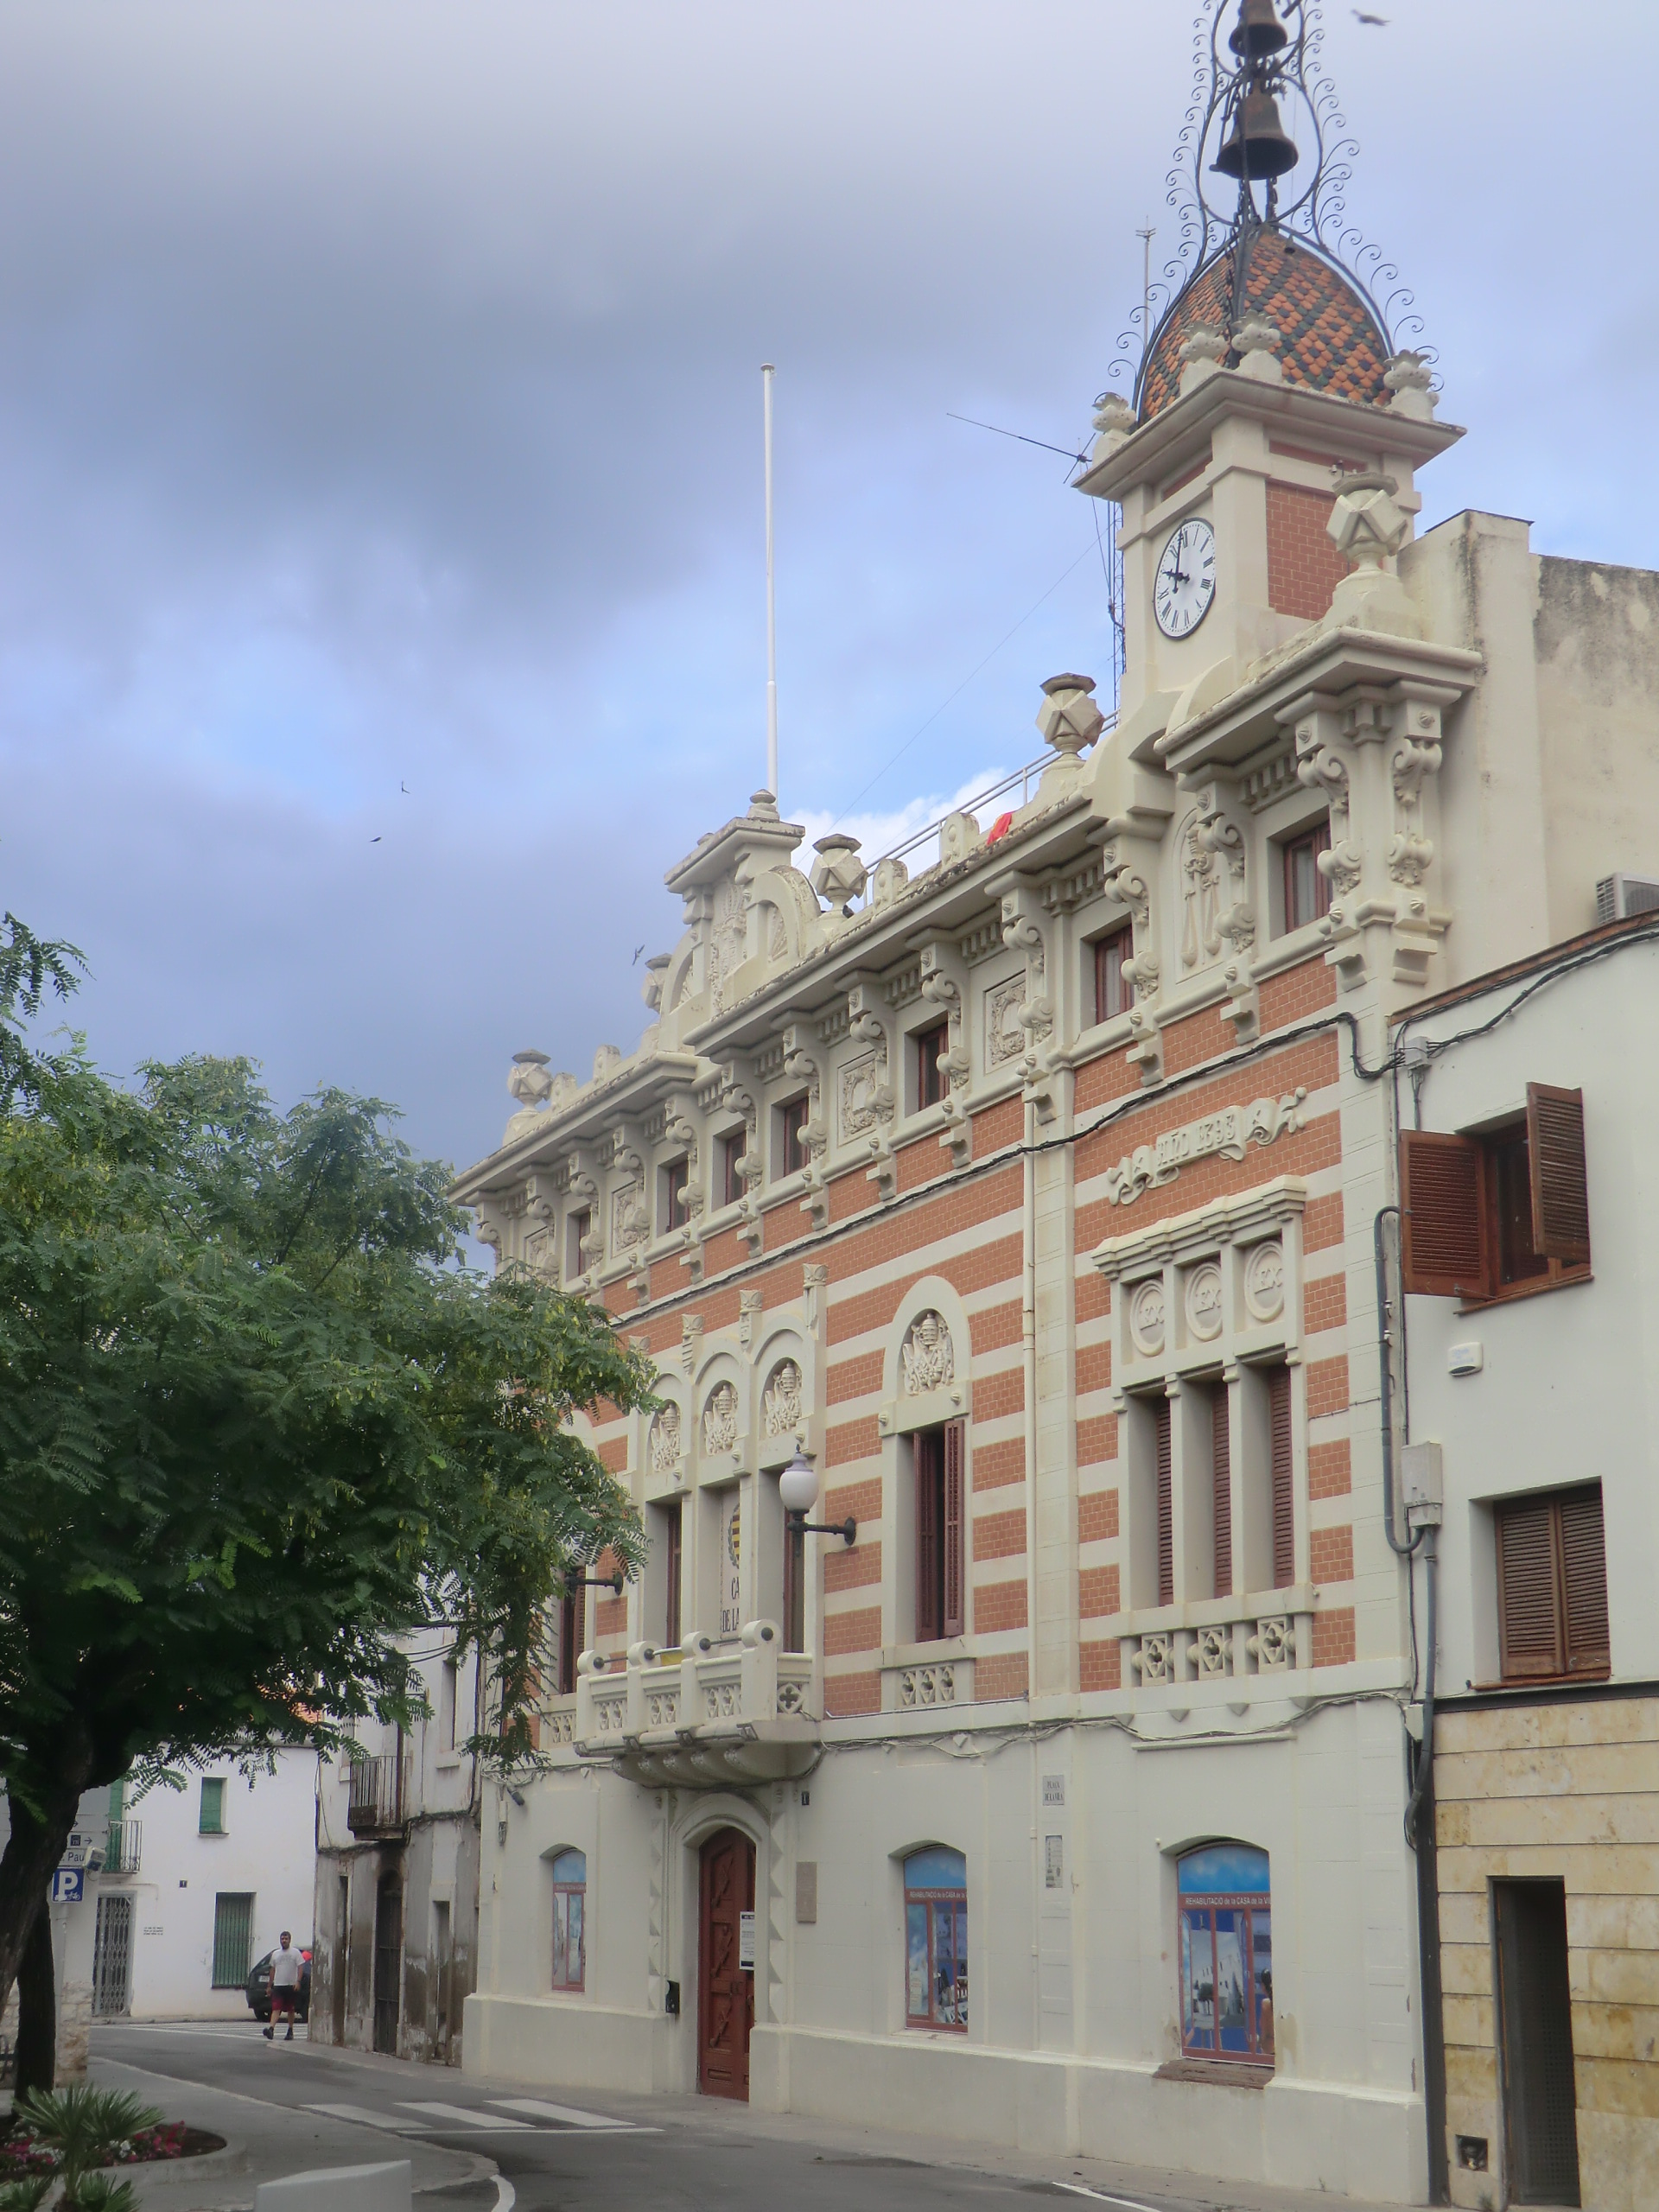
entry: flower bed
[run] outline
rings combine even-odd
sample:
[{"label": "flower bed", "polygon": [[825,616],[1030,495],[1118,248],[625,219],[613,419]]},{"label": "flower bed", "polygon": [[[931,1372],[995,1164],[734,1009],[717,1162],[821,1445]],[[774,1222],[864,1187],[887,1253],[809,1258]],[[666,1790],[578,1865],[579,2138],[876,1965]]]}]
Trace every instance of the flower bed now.
[{"label": "flower bed", "polygon": [[[111,2146],[108,2164],[114,2165],[145,2164],[205,2155],[226,2147],[224,2137],[175,2121],[143,2127]],[[55,2173],[62,2164],[64,2153],[59,2145],[41,2139],[22,2121],[13,2120],[0,2143],[0,2181],[31,2175]]]}]

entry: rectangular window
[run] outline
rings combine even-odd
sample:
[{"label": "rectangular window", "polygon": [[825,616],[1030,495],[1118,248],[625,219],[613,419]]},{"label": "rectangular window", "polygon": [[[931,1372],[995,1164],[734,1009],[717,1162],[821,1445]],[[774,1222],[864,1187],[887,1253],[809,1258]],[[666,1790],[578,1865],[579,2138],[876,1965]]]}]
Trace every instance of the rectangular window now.
[{"label": "rectangular window", "polygon": [[1173,1529],[1172,1407],[1167,1396],[1160,1396],[1153,1402],[1154,1459],[1158,1605],[1172,1605],[1174,1599]]},{"label": "rectangular window", "polygon": [[810,1101],[806,1096],[783,1103],[775,1109],[774,1181],[804,1170],[810,1161],[804,1135],[810,1111]]},{"label": "rectangular window", "polygon": [[220,1893],[216,1894],[215,1904],[212,1986],[216,1989],[241,1987],[246,1982],[250,1970],[254,1897],[252,1893]]},{"label": "rectangular window", "polygon": [[200,1784],[199,1832],[203,1834],[224,1834],[226,1831],[225,1800],[226,1783],[223,1778],[204,1777]]},{"label": "rectangular window", "polygon": [[1494,1508],[1502,1677],[1506,1681],[1606,1675],[1611,1665],[1602,1495],[1599,1484],[1499,1502]]},{"label": "rectangular window", "polygon": [[439,1687],[439,1748],[446,1752],[455,1749],[457,1726],[458,1668],[454,1657],[447,1657],[442,1662]]},{"label": "rectangular window", "polygon": [[585,1984],[585,1854],[577,1849],[562,1851],[553,1858],[553,1936],[551,1986],[555,1990],[582,1991]]},{"label": "rectangular window", "polygon": [[1582,1092],[1529,1083],[1525,1116],[1473,1135],[1408,1130],[1401,1138],[1402,1271],[1406,1292],[1482,1303],[1586,1277],[1591,1257]]},{"label": "rectangular window", "polygon": [[1230,1468],[1230,1395],[1226,1383],[1213,1385],[1211,1391],[1211,1427],[1213,1530],[1213,1594],[1222,1599],[1233,1595],[1232,1510]]},{"label": "rectangular window", "polygon": [[963,1427],[957,1421],[935,1428],[918,1432],[913,1440],[916,1524],[916,1641],[925,1643],[964,1634],[963,1571]]},{"label": "rectangular window", "polygon": [[747,1132],[745,1128],[721,1135],[718,1141],[717,1167],[719,1202],[723,1207],[737,1204],[744,1196],[744,1183],[739,1168],[746,1150]]},{"label": "rectangular window", "polygon": [[1284,928],[1287,933],[1305,926],[1328,913],[1331,903],[1330,879],[1319,868],[1319,858],[1331,849],[1329,817],[1281,843]]},{"label": "rectangular window", "polygon": [[1127,923],[1094,942],[1094,1019],[1096,1023],[1105,1022],[1129,1011],[1133,1002],[1133,988],[1122,974],[1124,964],[1133,958],[1133,929]]},{"label": "rectangular window", "polygon": [[664,1649],[677,1649],[682,1637],[683,1519],[683,1502],[677,1500],[663,1509],[664,1529]]},{"label": "rectangular window", "polygon": [[1290,1372],[1287,1366],[1281,1364],[1268,1370],[1268,1384],[1273,1574],[1274,1588],[1287,1588],[1294,1582],[1294,1497]]},{"label": "rectangular window", "polygon": [[1266,1854],[1249,1846],[1223,1841],[1185,1854],[1177,1866],[1183,2055],[1270,2067],[1274,2052],[1269,1871]]},{"label": "rectangular window", "polygon": [[564,1277],[568,1282],[587,1272],[588,1262],[582,1248],[590,1234],[592,1221],[591,1210],[583,1209],[567,1215]]},{"label": "rectangular window", "polygon": [[935,1847],[912,1853],[905,1865],[906,2022],[909,2027],[966,2031],[968,2024],[967,1907],[964,1855],[952,1849]]},{"label": "rectangular window", "polygon": [[689,1160],[683,1156],[664,1165],[660,1172],[659,1233],[665,1235],[685,1226],[688,1220]]},{"label": "rectangular window", "polygon": [[948,1092],[948,1076],[939,1064],[950,1051],[948,1021],[916,1035],[912,1040],[914,1075],[913,1090],[915,1106],[918,1110],[942,1103]]},{"label": "rectangular window", "polygon": [[786,1653],[801,1653],[804,1649],[805,1536],[800,1523],[786,1515],[784,1531],[782,1645]]},{"label": "rectangular window", "polygon": [[557,1666],[557,1691],[560,1695],[574,1695],[576,1685],[576,1663],[579,1654],[581,1591],[572,1588],[563,1592],[559,1601]]}]

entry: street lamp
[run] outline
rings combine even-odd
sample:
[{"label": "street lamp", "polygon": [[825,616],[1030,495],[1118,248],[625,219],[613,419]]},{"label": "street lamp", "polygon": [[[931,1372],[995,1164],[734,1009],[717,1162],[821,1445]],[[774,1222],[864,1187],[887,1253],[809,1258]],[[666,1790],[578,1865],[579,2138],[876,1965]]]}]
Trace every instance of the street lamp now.
[{"label": "street lamp", "polygon": [[785,1510],[787,1525],[798,1531],[839,1535],[849,1548],[855,1542],[857,1529],[856,1519],[849,1515],[842,1524],[816,1524],[805,1518],[818,1498],[818,1481],[814,1467],[799,1452],[779,1477],[779,1497]]}]

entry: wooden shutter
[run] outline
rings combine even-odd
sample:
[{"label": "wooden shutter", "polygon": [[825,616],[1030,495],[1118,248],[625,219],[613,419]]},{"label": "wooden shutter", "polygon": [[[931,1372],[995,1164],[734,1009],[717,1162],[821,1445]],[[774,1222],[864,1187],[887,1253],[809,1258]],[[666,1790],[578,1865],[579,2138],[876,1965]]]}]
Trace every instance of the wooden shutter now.
[{"label": "wooden shutter", "polygon": [[561,1694],[573,1694],[576,1685],[576,1664],[578,1655],[578,1599],[575,1592],[566,1592],[561,1599],[558,1660],[558,1690]]},{"label": "wooden shutter", "polygon": [[1558,1554],[1556,1501],[1547,1497],[1507,1502],[1496,1509],[1501,1670],[1503,1680],[1558,1676],[1565,1671]]},{"label": "wooden shutter", "polygon": [[932,1642],[941,1636],[941,1560],[943,1487],[939,1464],[941,1439],[938,1432],[918,1432],[914,1441],[916,1533],[916,1641]]},{"label": "wooden shutter", "polygon": [[1233,1594],[1231,1491],[1230,1477],[1229,1390],[1225,1382],[1215,1386],[1211,1393],[1211,1426],[1214,1595],[1224,1599]]},{"label": "wooden shutter", "polygon": [[[669,1508],[666,1521],[664,1637],[665,1644],[671,1649],[677,1647],[681,1640],[683,1555],[682,1502],[676,1502]],[[785,1615],[788,1618],[788,1601],[785,1598]]]},{"label": "wooden shutter", "polygon": [[1602,1498],[1599,1485],[1561,1497],[1559,1510],[1567,1672],[1605,1674],[1611,1664]]},{"label": "wooden shutter", "polygon": [[944,1432],[943,1534],[943,1637],[958,1637],[965,1633],[964,1573],[963,1424],[959,1421],[946,1424]]},{"label": "wooden shutter", "polygon": [[1527,1113],[1535,1251],[1571,1266],[1588,1266],[1591,1257],[1582,1092],[1529,1083]]},{"label": "wooden shutter", "polygon": [[1154,1401],[1158,1591],[1158,1605],[1167,1605],[1173,1603],[1172,1448],[1172,1406],[1166,1396]]},{"label": "wooden shutter", "polygon": [[1439,1133],[1408,1131],[1401,1137],[1402,1267],[1403,1290],[1415,1295],[1482,1297],[1491,1294],[1491,1267],[1483,1194],[1484,1152],[1474,1139]]},{"label": "wooden shutter", "polygon": [[1288,1368],[1281,1364],[1268,1373],[1268,1394],[1274,1587],[1289,1587],[1294,1581],[1294,1493],[1291,1407],[1291,1379]]}]

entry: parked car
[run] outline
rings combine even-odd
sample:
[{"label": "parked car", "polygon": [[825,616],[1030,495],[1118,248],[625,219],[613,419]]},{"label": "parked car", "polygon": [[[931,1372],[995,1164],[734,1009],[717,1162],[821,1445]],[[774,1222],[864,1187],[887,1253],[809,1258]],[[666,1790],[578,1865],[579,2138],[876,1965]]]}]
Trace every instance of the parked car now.
[{"label": "parked car", "polygon": [[[261,2024],[269,2023],[271,2011],[270,1996],[270,1974],[274,1952],[267,1952],[251,1969],[245,1986],[247,2003]],[[308,2022],[311,1985],[312,1951],[306,1947],[300,1951],[302,1966],[297,2017],[301,2023]]]}]

